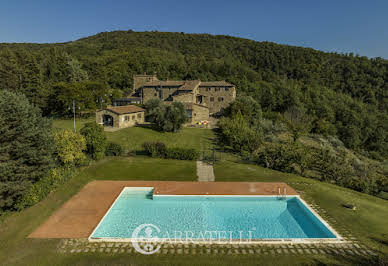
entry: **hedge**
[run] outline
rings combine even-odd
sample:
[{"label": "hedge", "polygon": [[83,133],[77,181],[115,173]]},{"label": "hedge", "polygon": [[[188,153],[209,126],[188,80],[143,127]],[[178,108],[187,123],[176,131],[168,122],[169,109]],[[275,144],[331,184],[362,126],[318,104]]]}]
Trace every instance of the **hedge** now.
[{"label": "hedge", "polygon": [[170,159],[187,160],[197,160],[199,157],[199,153],[198,151],[194,149],[178,148],[168,148],[166,154],[166,158]]},{"label": "hedge", "polygon": [[143,148],[148,155],[152,157],[156,157],[169,159],[188,160],[194,160],[198,159],[199,155],[199,151],[192,149],[181,148],[177,147],[173,148],[167,148],[166,145],[162,142],[146,142],[142,144]]}]

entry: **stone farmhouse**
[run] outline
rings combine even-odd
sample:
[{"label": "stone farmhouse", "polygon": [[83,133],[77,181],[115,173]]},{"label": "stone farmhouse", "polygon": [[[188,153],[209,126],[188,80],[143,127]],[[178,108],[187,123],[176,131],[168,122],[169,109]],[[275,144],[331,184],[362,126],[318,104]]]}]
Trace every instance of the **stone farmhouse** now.
[{"label": "stone farmhouse", "polygon": [[194,103],[208,108],[210,115],[218,114],[224,108],[228,106],[236,97],[236,89],[234,85],[225,81],[208,81],[206,82],[198,80],[186,80],[182,81],[168,80],[163,81],[158,79],[156,75],[135,75],[133,80],[135,95],[137,95],[145,102],[153,98],[157,98],[163,101],[176,101]]},{"label": "stone farmhouse", "polygon": [[167,105],[175,101],[182,102],[185,107],[186,113],[189,119],[189,124],[197,124],[205,121],[209,121],[210,116],[216,116],[233,101],[236,99],[236,89],[234,85],[225,81],[214,81],[186,80],[176,81],[178,80],[159,80],[156,75],[134,75],[133,82],[134,93],[126,98],[115,99],[114,103],[115,107],[110,107],[96,112],[96,122],[105,126],[111,126],[117,128],[122,128],[132,126],[138,123],[144,123],[144,109],[130,104],[139,104],[144,103],[151,99],[159,99]]},{"label": "stone farmhouse", "polygon": [[116,105],[122,105],[144,103],[151,99],[157,98],[163,101],[167,104],[176,101],[183,102],[191,124],[209,120],[209,116],[216,115],[218,114],[236,98],[236,89],[234,85],[225,81],[215,81],[185,80],[180,81],[172,80],[159,80],[156,75],[134,75],[133,82],[134,93],[130,96],[126,98],[116,99],[115,102]]},{"label": "stone farmhouse", "polygon": [[96,111],[96,123],[105,126],[110,126],[116,128],[124,128],[136,125],[138,123],[144,123],[145,113],[144,109],[134,105],[128,105],[124,106],[117,106],[115,107],[109,106],[105,109]]}]

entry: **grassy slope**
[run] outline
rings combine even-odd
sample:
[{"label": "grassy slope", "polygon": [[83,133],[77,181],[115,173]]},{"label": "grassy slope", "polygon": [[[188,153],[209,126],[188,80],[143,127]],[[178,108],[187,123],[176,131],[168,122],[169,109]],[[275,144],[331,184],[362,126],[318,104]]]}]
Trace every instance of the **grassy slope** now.
[{"label": "grassy slope", "polygon": [[[309,202],[314,202],[327,212],[327,215],[335,219],[337,223],[333,226],[341,233],[344,229],[349,231],[360,240],[367,245],[377,249],[380,248],[379,241],[384,241],[388,243],[388,201],[362,193],[330,184],[290,174],[275,171],[263,168],[259,166],[229,162],[220,162],[215,165],[215,175],[217,181],[281,181],[290,183],[292,187],[301,192],[302,197]],[[346,203],[354,204],[357,208],[355,212],[341,206]],[[388,245],[382,247],[387,254],[388,252]]]}]

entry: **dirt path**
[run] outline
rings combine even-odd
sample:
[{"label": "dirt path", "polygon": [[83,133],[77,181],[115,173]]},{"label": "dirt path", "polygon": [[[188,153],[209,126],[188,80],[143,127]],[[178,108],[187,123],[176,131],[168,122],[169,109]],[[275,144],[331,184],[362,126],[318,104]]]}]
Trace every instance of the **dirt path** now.
[{"label": "dirt path", "polygon": [[215,181],[215,178],[213,170],[213,166],[204,162],[200,161],[197,161],[197,171],[198,181],[203,182],[203,181],[207,182],[211,181]]}]

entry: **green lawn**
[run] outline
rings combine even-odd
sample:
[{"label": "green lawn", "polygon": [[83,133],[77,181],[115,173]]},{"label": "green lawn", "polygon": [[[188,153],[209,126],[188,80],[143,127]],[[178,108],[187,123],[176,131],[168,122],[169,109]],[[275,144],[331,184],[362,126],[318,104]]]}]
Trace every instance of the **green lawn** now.
[{"label": "green lawn", "polygon": [[133,157],[117,157],[119,158],[112,157],[97,163],[87,168],[80,173],[79,177],[88,180],[96,179],[97,180],[149,180],[192,181],[196,180],[196,163],[193,161],[167,160],[155,158],[151,158],[140,156]]},{"label": "green lawn", "polygon": [[214,135],[213,131],[209,129],[193,128],[184,128],[177,133],[165,132],[159,132],[150,128],[136,127],[130,127],[132,128],[127,128],[114,132],[107,132],[108,140],[122,145],[125,150],[132,150],[137,151],[142,149],[141,144],[147,141],[159,141],[163,142],[170,147],[177,147],[194,148],[200,150],[210,148]]},{"label": "green lawn", "polygon": [[[74,127],[74,120],[72,119],[57,119],[53,121],[53,127],[59,129],[73,129]],[[76,118],[76,127],[77,131],[82,128],[85,123],[95,121],[95,117],[91,117],[86,119],[82,118]]]},{"label": "green lawn", "polygon": [[[105,132],[107,136],[108,140],[122,145],[125,151],[137,151],[142,150],[141,145],[147,141],[159,141],[163,142],[170,147],[177,147],[194,148],[200,150],[208,149],[212,147],[212,141],[215,137],[213,131],[209,129],[193,128],[184,128],[177,133],[161,132],[156,131],[150,128],[142,127],[129,127],[131,128],[126,128],[113,132]],[[53,127],[59,129],[73,129],[73,120],[66,120],[62,119],[60,120],[54,120]],[[94,118],[90,118],[86,119],[77,119],[76,122],[77,130],[81,129],[86,122],[94,121]]]},{"label": "green lawn", "polygon": [[[21,212],[12,214],[1,223],[0,232],[0,264],[9,265],[68,265],[115,264],[152,265],[203,265],[207,264],[220,265],[245,264],[284,265],[317,264],[321,263],[343,265],[356,263],[346,258],[318,255],[304,256],[290,255],[272,256],[248,255],[225,255],[221,256],[207,255],[157,255],[147,256],[136,254],[82,254],[59,253],[55,250],[60,240],[54,240],[26,239],[27,235],[43,222],[56,210],[83,187],[88,182],[94,179],[121,180],[184,180],[191,181],[196,179],[195,162],[155,159],[139,156],[134,157],[107,158],[84,169],[76,176],[38,204]],[[319,205],[338,221],[338,226],[333,226],[341,232],[343,227],[348,229],[363,242],[369,246],[377,247],[377,242],[374,238],[382,240],[382,234],[387,234],[388,205],[386,201],[332,185],[251,165],[222,161],[215,164],[215,173],[217,181],[287,181],[296,189],[302,192],[302,196],[309,202],[314,202]],[[351,202],[357,205],[358,210],[354,212],[340,207],[343,202]],[[388,252],[386,246],[384,251]]]}]

